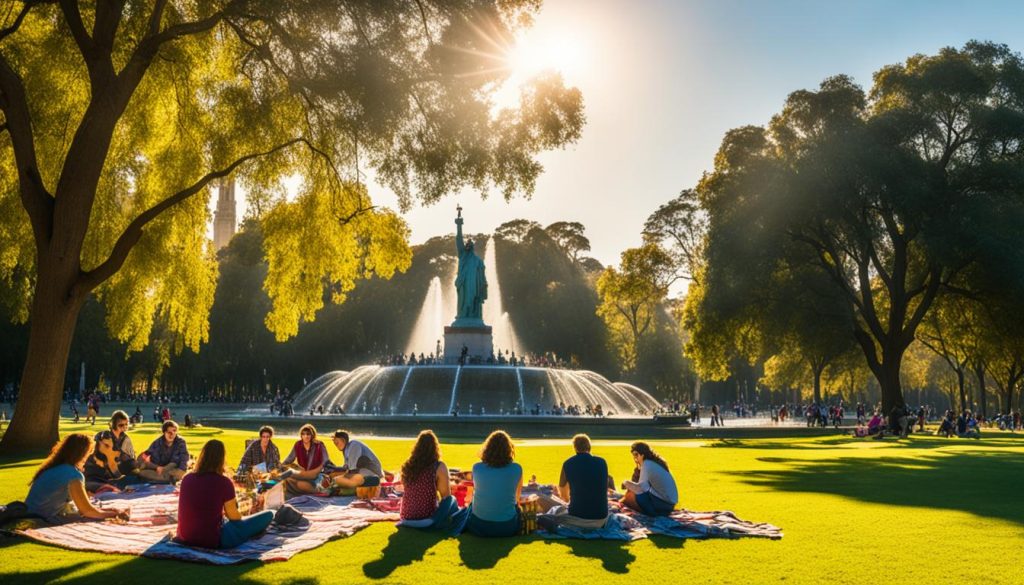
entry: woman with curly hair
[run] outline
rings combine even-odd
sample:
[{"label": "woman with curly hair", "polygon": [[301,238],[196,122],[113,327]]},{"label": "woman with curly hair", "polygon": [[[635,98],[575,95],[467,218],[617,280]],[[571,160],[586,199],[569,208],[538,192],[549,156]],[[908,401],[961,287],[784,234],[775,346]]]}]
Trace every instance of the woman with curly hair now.
[{"label": "woman with curly hair", "polygon": [[678,493],[676,483],[669,471],[667,462],[660,456],[645,442],[636,442],[631,445],[631,451],[636,467],[632,481],[623,482],[623,487],[627,491],[622,501],[624,505],[649,516],[668,516],[673,510],[678,501]]},{"label": "woman with curly hair", "polygon": [[491,433],[484,442],[480,456],[481,461],[473,465],[474,497],[465,529],[472,534],[487,537],[512,536],[518,534],[520,527],[520,511],[518,505],[522,484],[523,471],[520,465],[514,461],[515,450],[509,435],[503,431],[499,430]]},{"label": "woman with curly hair", "polygon": [[400,509],[401,525],[419,528],[448,528],[454,515],[459,512],[459,507],[451,493],[449,470],[442,460],[438,438],[430,429],[420,432],[409,458],[401,467],[401,478],[404,489]]},{"label": "woman with curly hair", "polygon": [[117,510],[99,510],[91,504],[85,488],[85,478],[82,471],[92,446],[92,441],[86,434],[74,433],[55,444],[46,460],[41,464],[30,482],[30,488],[25,504],[29,513],[41,517],[50,523],[64,523],[86,519],[128,518],[128,513]]}]

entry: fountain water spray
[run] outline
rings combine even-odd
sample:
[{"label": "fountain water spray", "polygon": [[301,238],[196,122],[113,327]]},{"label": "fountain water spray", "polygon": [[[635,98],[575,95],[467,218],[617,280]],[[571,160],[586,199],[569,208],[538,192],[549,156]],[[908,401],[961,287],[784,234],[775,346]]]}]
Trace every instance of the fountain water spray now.
[{"label": "fountain water spray", "polygon": [[485,274],[489,289],[488,298],[483,307],[484,322],[492,326],[493,343],[495,350],[512,351],[521,356],[523,351],[508,314],[503,307],[501,287],[497,269],[496,254],[496,240],[493,236],[488,239],[485,254]]}]

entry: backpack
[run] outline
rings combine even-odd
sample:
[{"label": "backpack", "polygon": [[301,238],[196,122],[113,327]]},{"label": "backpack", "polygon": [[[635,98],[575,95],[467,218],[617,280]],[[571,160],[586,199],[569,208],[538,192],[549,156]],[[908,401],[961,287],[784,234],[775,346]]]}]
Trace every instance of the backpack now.
[{"label": "backpack", "polygon": [[24,502],[19,501],[15,501],[4,506],[0,506],[0,527],[12,521],[34,516],[34,514],[29,513],[27,506]]}]

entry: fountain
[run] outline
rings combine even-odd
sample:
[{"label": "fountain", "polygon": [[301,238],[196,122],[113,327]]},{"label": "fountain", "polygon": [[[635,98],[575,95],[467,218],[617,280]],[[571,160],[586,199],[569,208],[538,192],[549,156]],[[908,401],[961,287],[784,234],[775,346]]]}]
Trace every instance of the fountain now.
[{"label": "fountain", "polygon": [[484,306],[484,321],[493,324],[493,330],[494,344],[496,351],[509,351],[516,352],[521,356],[524,350],[519,344],[508,313],[504,310],[500,282],[497,271],[496,248],[496,239],[492,236],[487,243],[485,254],[486,280],[491,284],[491,291],[487,302]]},{"label": "fountain", "polygon": [[404,415],[448,415],[458,406],[463,411],[470,404],[495,414],[524,414],[536,409],[542,414],[550,414],[556,405],[588,407],[600,405],[604,412],[613,417],[649,416],[658,406],[657,401],[643,390],[627,384],[612,383],[596,372],[584,370],[567,370],[526,366],[456,365],[428,365],[424,366],[362,366],[350,372],[333,372],[320,377],[320,384],[309,386],[297,395],[294,402],[296,412],[305,412],[321,405],[330,413],[338,406],[348,414],[366,414],[389,413]]},{"label": "fountain", "polygon": [[[445,350],[442,358],[426,364],[385,366],[361,366],[349,372],[331,372],[314,380],[294,398],[295,412],[305,412],[321,406],[329,413],[339,408],[349,415],[447,415],[473,407],[475,411],[501,415],[548,415],[562,407],[577,406],[582,410],[598,406],[608,416],[615,418],[648,417],[660,405],[648,393],[632,385],[612,382],[594,371],[559,369],[517,364],[488,363],[490,357],[481,353],[459,357],[458,349],[467,337],[475,348],[515,351],[520,358],[525,351],[518,340],[508,313],[503,306],[497,268],[496,239],[489,238],[482,267],[471,246],[462,242],[460,212],[457,245],[460,256],[459,265],[448,272],[450,279],[466,264],[477,281],[456,295],[435,276],[431,281],[415,326],[406,347],[406,353],[435,354],[441,331],[445,331]],[[445,321],[455,315],[451,328],[444,326]]]},{"label": "fountain", "polygon": [[442,290],[440,278],[435,276],[431,281],[415,326],[405,349],[405,354],[414,353],[428,355],[434,354],[439,337],[444,325],[444,315],[454,314],[455,303],[453,298],[445,299]]}]

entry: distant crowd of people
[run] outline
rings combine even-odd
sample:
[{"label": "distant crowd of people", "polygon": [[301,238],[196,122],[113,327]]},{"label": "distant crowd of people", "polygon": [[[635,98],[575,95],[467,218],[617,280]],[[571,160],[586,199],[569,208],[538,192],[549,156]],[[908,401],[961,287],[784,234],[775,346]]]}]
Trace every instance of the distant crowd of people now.
[{"label": "distant crowd of people", "polygon": [[385,356],[375,361],[379,366],[420,366],[443,365],[492,365],[516,367],[570,368],[573,364],[560,358],[553,352],[547,352],[539,354],[528,353],[517,356],[516,352],[507,349],[494,351],[487,357],[471,356],[467,347],[462,347],[458,355],[450,363],[445,361],[439,342],[436,353],[427,354],[423,353],[397,354]]}]

